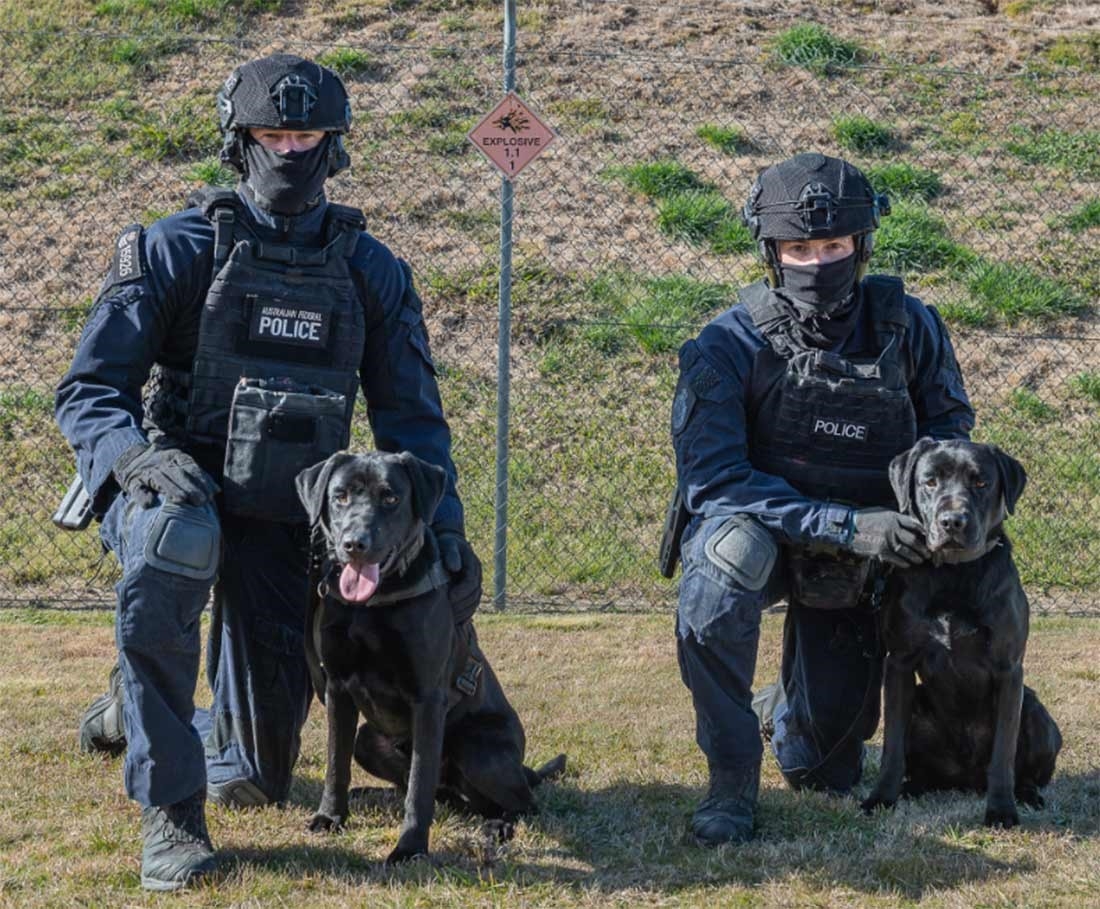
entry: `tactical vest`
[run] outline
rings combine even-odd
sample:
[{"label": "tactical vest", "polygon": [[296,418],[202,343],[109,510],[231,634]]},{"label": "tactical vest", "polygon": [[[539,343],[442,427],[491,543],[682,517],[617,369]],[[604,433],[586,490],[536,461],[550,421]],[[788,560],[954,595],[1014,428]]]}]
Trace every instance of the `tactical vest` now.
[{"label": "tactical vest", "polygon": [[776,300],[762,281],[743,289],[739,297],[768,343],[754,361],[752,387],[766,390],[750,427],[750,460],[757,469],[782,477],[807,496],[865,506],[897,507],[887,473],[891,458],[912,446],[916,438],[916,416],[907,386],[910,369],[905,341],[908,326],[902,281],[894,277],[872,276],[862,281],[863,305],[869,307],[878,354],[869,358],[850,358],[804,345],[794,325],[793,318]]},{"label": "tactical vest", "polygon": [[[159,380],[163,386],[148,413],[159,429],[179,438],[221,481],[224,507],[228,513],[284,522],[306,521],[306,514],[298,499],[294,479],[298,473],[348,445],[365,337],[365,315],[347,265],[366,223],[360,210],[330,204],[318,248],[263,241],[252,228],[249,216],[234,192],[212,191],[196,199],[215,228],[214,276],[204,303],[196,352],[190,374],[161,367]],[[223,454],[221,465],[203,462]]]}]

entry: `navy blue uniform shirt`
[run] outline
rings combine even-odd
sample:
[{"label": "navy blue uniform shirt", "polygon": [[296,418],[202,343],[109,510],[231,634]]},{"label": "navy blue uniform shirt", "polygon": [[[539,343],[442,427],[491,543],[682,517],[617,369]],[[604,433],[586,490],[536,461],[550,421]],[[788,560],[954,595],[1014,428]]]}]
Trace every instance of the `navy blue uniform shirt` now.
[{"label": "navy blue uniform shirt", "polygon": [[[742,304],[737,304],[718,316],[680,350],[681,383],[690,382],[702,392],[690,397],[690,411],[673,415],[673,439],[679,488],[694,519],[739,513],[752,514],[777,535],[780,542],[845,544],[852,506],[806,497],[782,478],[756,470],[749,459],[750,421],[767,389],[752,388],[753,361],[766,342]],[[946,329],[936,313],[914,297],[905,295],[905,308],[909,323],[905,341],[913,368],[909,391],[917,417],[917,435],[940,439],[967,438],[974,424],[974,414],[967,397]],[[864,302],[863,309],[850,336],[834,348],[834,352],[851,356],[875,354],[872,325]],[[757,419],[769,420],[769,413],[759,413]]]},{"label": "navy blue uniform shirt", "polygon": [[[199,208],[191,208],[153,223],[128,249],[121,238],[117,247],[127,256],[120,266],[118,253],[85,327],[69,370],[56,390],[55,414],[58,425],[76,453],[78,470],[99,514],[104,512],[116,487],[111,471],[118,456],[133,444],[147,441],[142,426],[142,389],[155,362],[189,371],[195,353],[203,304],[212,278],[214,229]],[[376,446],[387,451],[406,450],[448,471],[447,489],[432,524],[438,529],[463,530],[463,510],[455,489],[456,472],[450,453],[450,433],[443,414],[419,299],[412,283],[411,269],[382,243],[364,231],[350,262],[352,277],[362,299],[374,299],[378,305],[367,306],[366,340],[359,374]],[[295,217],[274,216],[259,209],[241,193],[262,238],[313,245],[323,227],[327,202]]]}]

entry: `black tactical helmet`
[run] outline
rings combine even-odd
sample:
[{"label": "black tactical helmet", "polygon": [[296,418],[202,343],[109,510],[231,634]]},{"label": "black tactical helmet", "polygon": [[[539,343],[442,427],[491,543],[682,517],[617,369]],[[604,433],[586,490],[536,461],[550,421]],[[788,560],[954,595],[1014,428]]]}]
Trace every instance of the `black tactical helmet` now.
[{"label": "black tactical helmet", "polygon": [[220,127],[223,133],[221,160],[243,174],[245,169],[242,144],[244,133],[251,127],[304,131],[321,130],[336,134],[329,139],[329,177],[349,166],[350,161],[343,147],[342,135],[351,128],[351,111],[349,98],[342,82],[335,72],[314,62],[289,54],[275,54],[240,65],[230,74],[217,96]]},{"label": "black tactical helmet", "polygon": [[803,153],[765,169],[753,184],[743,210],[743,219],[758,244],[773,285],[778,261],[775,240],[813,239],[854,236],[861,276],[872,253],[873,231],[879,226],[880,217],[890,212],[888,197],[875,193],[869,181],[859,169],[844,160],[817,153]]}]

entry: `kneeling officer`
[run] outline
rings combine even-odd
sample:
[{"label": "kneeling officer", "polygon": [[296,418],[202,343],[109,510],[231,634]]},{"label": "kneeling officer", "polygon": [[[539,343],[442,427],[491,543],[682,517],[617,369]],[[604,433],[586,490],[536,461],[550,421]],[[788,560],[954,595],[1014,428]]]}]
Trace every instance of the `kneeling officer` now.
[{"label": "kneeling officer", "polygon": [[900,278],[864,275],[880,217],[889,207],[857,168],[840,159],[809,152],[765,169],[752,188],[743,214],[762,254],[768,278],[740,290],[738,302],[683,345],[671,423],[681,507],[670,515],[663,569],[671,577],[675,555],[683,561],[677,620],[678,657],[683,680],[693,695],[698,743],[708,762],[710,789],[692,817],[696,840],[710,845],[751,839],[763,747],[752,695],[762,609],[787,598],[780,684],[757,701],[781,771],[791,785],[845,793],[860,779],[864,742],[877,728],[882,657],[876,643],[873,599],[884,564],[916,565],[928,556],[918,522],[896,512],[887,464],[920,436],[967,438],[974,419],[945,327],[934,309],[905,293]]},{"label": "kneeling officer", "polygon": [[[480,567],[463,534],[463,512],[419,299],[408,266],[365,230],[361,211],[327,202],[324,181],[350,164],[342,139],[352,122],[348,95],[333,71],[293,55],[274,55],[237,67],[218,94],[224,160],[242,175],[237,191],[210,191],[188,209],[143,228],[129,227],[116,242],[114,261],[56,397],[56,420],[77,454],[79,475],[102,522],[100,536],[121,562],[116,632],[119,658],[109,692],[92,705],[80,725],[85,750],[127,750],[124,771],[127,794],[143,807],[142,886],[160,891],[181,888],[211,870],[215,861],[203,814],[206,799],[237,807],[285,800],[312,692],[302,645],[309,559],[308,527],[293,484],[296,473],[348,445],[357,388],[363,389],[376,448],[410,451],[448,471],[448,487],[433,524],[451,580],[449,591],[457,622],[469,617],[480,599]],[[213,705],[208,712],[193,707],[200,655],[199,617],[213,589],[213,610],[207,665]]]}]

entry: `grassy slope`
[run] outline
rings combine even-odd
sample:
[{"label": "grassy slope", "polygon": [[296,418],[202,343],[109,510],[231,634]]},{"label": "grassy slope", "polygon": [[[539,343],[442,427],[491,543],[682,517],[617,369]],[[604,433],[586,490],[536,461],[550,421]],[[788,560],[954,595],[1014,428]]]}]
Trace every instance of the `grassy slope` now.
[{"label": "grassy slope", "polygon": [[[1100,380],[1095,344],[1001,339],[1001,331],[1093,335],[1100,274],[1094,263],[1097,133],[1084,117],[1100,65],[1088,31],[1070,8],[1047,2],[1011,3],[991,18],[976,1],[952,7],[961,19],[947,28],[936,9],[916,1],[891,4],[909,19],[825,14],[845,3],[743,6],[712,11],[547,2],[521,5],[522,87],[563,137],[518,183],[512,453],[511,590],[526,601],[668,602],[670,588],[656,577],[652,558],[671,475],[667,422],[677,343],[728,302],[731,287],[760,273],[734,217],[740,196],[758,167],[793,147],[817,146],[855,156],[898,201],[880,234],[878,266],[904,271],[914,289],[941,307],[955,327],[983,438],[1005,441],[1028,466],[1033,480],[1016,521],[1021,568],[1033,590],[1093,591],[1097,584],[1097,401],[1071,383]],[[26,505],[0,521],[1,583],[22,595],[83,584],[98,551],[94,536],[64,537],[44,525],[70,460],[48,420],[49,391],[62,371],[102,268],[108,235],[137,217],[145,222],[178,206],[184,187],[220,179],[209,96],[230,65],[242,56],[281,45],[321,56],[344,71],[358,112],[350,146],[358,166],[336,183],[339,199],[364,206],[373,228],[414,263],[423,291],[474,540],[481,553],[491,552],[495,383],[495,183],[462,135],[498,92],[499,4],[479,0],[372,1],[288,4],[270,0],[109,0],[96,4],[51,1],[0,9],[0,26],[37,28],[0,47],[0,59],[31,86],[0,114],[0,148],[9,164],[0,182],[0,207],[39,212],[52,237],[41,269],[30,269],[31,235],[8,234],[10,271],[0,329],[29,341],[24,352],[0,365],[11,392],[0,398],[0,452]],[[943,62],[990,71],[988,80],[933,68]],[[622,50],[616,65],[595,65],[584,50]],[[847,74],[828,69],[854,56],[870,67]],[[662,183],[635,179],[668,161]],[[826,22],[838,38],[804,26],[803,18]],[[929,64],[924,70],[898,66],[896,57]],[[93,33],[56,30],[69,21]],[[1014,29],[1054,23],[1058,31]]]},{"label": "grassy slope", "polygon": [[[436,862],[390,872],[379,865],[395,839],[401,809],[391,790],[359,798],[346,832],[332,838],[309,835],[304,828],[319,799],[324,767],[323,710],[311,714],[291,798],[286,808],[237,813],[211,808],[211,835],[228,860],[227,874],[216,886],[176,900],[187,906],[710,906],[1095,906],[1100,885],[1096,695],[1100,626],[1092,620],[1040,619],[1034,623],[1027,659],[1028,678],[1060,724],[1066,742],[1044,811],[1023,813],[1023,827],[1013,832],[992,832],[981,827],[982,801],[976,796],[936,796],[904,804],[894,813],[863,817],[854,800],[791,793],[770,761],[765,761],[758,840],[745,848],[709,852],[683,843],[684,825],[704,783],[705,767],[694,743],[690,698],[678,679],[670,617],[611,614],[573,617],[485,616],[479,622],[483,643],[527,728],[529,759],[536,763],[564,750],[571,761],[565,778],[541,791],[542,813],[521,825],[515,842],[501,849],[486,846],[474,822],[444,810],[432,831]],[[0,732],[6,768],[0,779],[0,907],[154,905],[160,900],[138,890],[138,812],[122,795],[119,761],[78,755],[75,746],[76,717],[104,680],[112,649],[110,618],[103,614],[0,610]],[[776,674],[781,617],[767,616],[764,623],[758,685]],[[354,786],[378,785],[357,769]],[[875,760],[858,791],[867,792]]]}]

